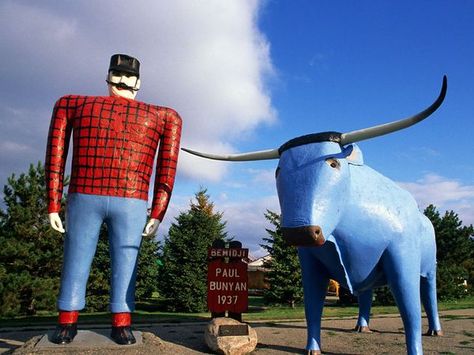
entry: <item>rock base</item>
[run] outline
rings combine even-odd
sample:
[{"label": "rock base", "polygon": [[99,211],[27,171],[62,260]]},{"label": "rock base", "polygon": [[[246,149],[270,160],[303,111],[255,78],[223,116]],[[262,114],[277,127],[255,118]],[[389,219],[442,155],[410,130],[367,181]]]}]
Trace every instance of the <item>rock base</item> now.
[{"label": "rock base", "polygon": [[[230,318],[224,318],[222,317],[213,319],[206,328],[205,333],[205,341],[207,346],[213,351],[219,354],[232,355],[243,355],[252,352],[256,347],[258,341],[256,331],[246,324]],[[247,327],[246,332],[241,331],[245,330],[245,326]],[[232,332],[233,327],[236,331]]]}]

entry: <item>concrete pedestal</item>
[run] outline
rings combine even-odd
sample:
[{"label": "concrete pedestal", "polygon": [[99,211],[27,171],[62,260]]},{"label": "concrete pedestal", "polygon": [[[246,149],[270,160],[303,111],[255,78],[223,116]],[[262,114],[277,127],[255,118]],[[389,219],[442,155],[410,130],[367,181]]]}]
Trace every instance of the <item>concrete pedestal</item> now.
[{"label": "concrete pedestal", "polygon": [[110,329],[104,329],[102,330],[79,330],[74,340],[70,344],[62,345],[54,344],[49,340],[51,336],[52,332],[44,335],[36,345],[35,347],[39,349],[53,348],[58,349],[58,348],[71,349],[78,348],[86,350],[92,348],[118,348],[138,346],[142,344],[142,332],[138,331],[132,331],[136,339],[136,343],[131,345],[120,345],[115,343],[110,337]]}]

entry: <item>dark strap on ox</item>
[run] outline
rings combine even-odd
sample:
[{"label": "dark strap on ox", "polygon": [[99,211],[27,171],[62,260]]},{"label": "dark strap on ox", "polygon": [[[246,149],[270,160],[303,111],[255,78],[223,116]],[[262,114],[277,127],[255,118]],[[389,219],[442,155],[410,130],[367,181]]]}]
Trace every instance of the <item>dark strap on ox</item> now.
[{"label": "dark strap on ox", "polygon": [[280,155],[286,150],[294,147],[303,145],[311,143],[326,142],[331,142],[340,143],[341,139],[341,133],[337,132],[329,131],[331,132],[324,132],[306,135],[295,138],[290,140],[282,145],[278,150]]}]

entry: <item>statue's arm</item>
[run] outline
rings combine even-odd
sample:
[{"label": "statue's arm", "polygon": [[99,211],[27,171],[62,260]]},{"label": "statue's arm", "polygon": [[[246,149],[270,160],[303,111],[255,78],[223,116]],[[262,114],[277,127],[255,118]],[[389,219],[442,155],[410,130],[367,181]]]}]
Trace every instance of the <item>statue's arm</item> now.
[{"label": "statue's arm", "polygon": [[174,184],[180,145],[181,132],[182,122],[180,116],[174,110],[167,109],[164,131],[160,141],[160,145],[156,165],[156,169],[154,191],[150,218],[162,221],[166,212],[171,196]]},{"label": "statue's arm", "polygon": [[49,219],[51,223],[52,228],[63,233],[64,229],[58,214],[60,210],[64,184],[64,173],[72,127],[72,121],[68,118],[72,115],[73,107],[71,96],[63,97],[57,101],[53,110],[48,136],[45,163],[45,178],[47,195]]}]

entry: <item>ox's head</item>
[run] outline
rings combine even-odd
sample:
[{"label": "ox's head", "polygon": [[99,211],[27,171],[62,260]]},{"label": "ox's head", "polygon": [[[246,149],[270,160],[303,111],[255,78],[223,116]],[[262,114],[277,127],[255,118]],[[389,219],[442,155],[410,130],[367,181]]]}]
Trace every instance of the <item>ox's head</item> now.
[{"label": "ox's head", "polygon": [[307,135],[290,140],[279,148],[247,153],[223,155],[198,152],[183,148],[187,152],[210,159],[232,161],[246,161],[270,159],[279,159],[279,163],[276,173],[277,187],[282,215],[282,229],[284,237],[290,244],[300,246],[321,246],[325,241],[324,235],[329,236],[336,226],[347,202],[349,185],[349,164],[351,160],[351,154],[359,151],[353,143],[391,133],[411,126],[423,120],[433,113],[441,104],[445,98],[447,87],[447,79],[445,75],[440,94],[433,104],[418,114],[407,118],[385,124],[346,133],[326,132]]},{"label": "ox's head", "polygon": [[324,132],[293,139],[281,146],[279,150],[280,157],[278,166],[276,170],[276,183],[282,215],[281,219],[283,236],[290,244],[300,246],[318,246],[323,244],[327,235],[331,234],[339,221],[346,205],[349,194],[349,169],[348,165],[353,155],[361,155],[359,150],[353,143],[343,147],[339,144],[341,134],[336,132]]}]

